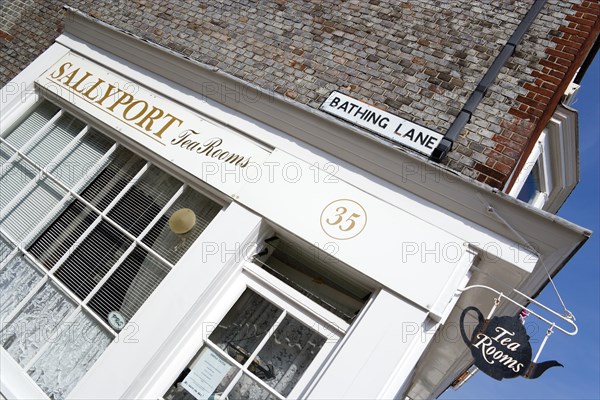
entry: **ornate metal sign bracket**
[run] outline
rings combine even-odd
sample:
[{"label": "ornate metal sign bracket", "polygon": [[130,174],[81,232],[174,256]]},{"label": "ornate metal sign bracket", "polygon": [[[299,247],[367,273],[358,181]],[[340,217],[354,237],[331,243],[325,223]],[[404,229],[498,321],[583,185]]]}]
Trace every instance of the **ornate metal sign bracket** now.
[{"label": "ornate metal sign bracket", "polygon": [[[515,289],[513,291],[524,298],[529,302],[534,304],[545,310],[569,324],[572,328],[572,330],[568,330],[560,326],[537,313],[526,306],[512,299],[506,295],[504,293],[486,285],[471,285],[458,290],[458,292],[462,293],[469,290],[476,289],[486,289],[495,293],[499,296],[496,299],[495,304],[492,308],[488,316],[490,318],[501,300],[504,299],[518,306],[532,315],[549,325],[551,331],[552,330],[556,329],[570,336],[576,335],[578,331],[578,327],[575,323],[575,317],[571,314],[564,316]],[[544,341],[545,344],[546,337]]]}]

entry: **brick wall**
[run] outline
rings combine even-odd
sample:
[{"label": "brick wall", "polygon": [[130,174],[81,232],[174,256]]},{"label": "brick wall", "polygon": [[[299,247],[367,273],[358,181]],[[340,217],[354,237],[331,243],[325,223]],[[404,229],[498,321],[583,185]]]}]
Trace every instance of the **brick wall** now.
[{"label": "brick wall", "polygon": [[496,82],[490,89],[483,103],[478,109],[459,141],[459,145],[455,152],[449,155],[451,167],[494,187],[503,188],[514,168],[521,168],[527,157],[520,157],[523,153],[528,154],[551,117],[555,108],[597,37],[600,29],[600,6],[597,1],[568,2],[549,1],[507,67],[503,69]]},{"label": "brick wall", "polygon": [[[337,90],[442,133],[446,131],[475,87],[529,8],[533,1],[412,0],[408,1],[359,0],[339,1],[310,0],[243,1],[227,0],[218,1],[173,0],[168,2],[99,0],[66,0],[67,4],[112,25],[301,103],[317,109],[332,90]],[[524,152],[543,128],[569,81],[598,32],[598,3],[582,0],[549,0],[518,49],[487,94],[444,162],[450,168],[495,187],[502,188]],[[9,0],[0,6],[0,84],[4,84],[48,46],[61,29],[63,14],[57,1]]]}]

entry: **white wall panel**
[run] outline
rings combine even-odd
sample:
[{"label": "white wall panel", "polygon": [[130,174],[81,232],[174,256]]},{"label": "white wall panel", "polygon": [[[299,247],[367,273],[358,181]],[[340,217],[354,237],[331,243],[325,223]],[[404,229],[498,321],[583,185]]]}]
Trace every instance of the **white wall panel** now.
[{"label": "white wall panel", "polygon": [[[425,312],[385,291],[381,291],[347,339],[340,351],[325,373],[315,386],[307,398],[316,400],[377,399],[382,388],[388,386],[388,381],[398,367],[407,357],[415,341],[425,341],[432,336],[425,336],[421,329],[426,317]],[[403,365],[404,368],[411,368],[411,365]]]}]

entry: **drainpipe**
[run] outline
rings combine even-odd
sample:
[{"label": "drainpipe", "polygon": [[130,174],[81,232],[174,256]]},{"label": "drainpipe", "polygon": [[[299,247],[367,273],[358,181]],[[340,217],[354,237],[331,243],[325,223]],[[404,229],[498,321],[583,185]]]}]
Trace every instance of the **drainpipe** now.
[{"label": "drainpipe", "polygon": [[547,0],[536,0],[492,64],[477,86],[440,142],[431,155],[431,160],[438,162],[442,161],[452,149],[454,142],[470,120],[472,115],[484,97],[488,89],[498,76],[502,68],[514,53],[517,47],[545,4]]}]

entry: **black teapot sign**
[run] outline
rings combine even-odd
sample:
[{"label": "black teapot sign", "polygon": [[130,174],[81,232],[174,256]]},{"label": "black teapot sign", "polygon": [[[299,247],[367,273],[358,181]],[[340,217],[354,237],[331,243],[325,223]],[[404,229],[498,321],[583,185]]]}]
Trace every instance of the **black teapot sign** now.
[{"label": "black teapot sign", "polygon": [[[477,368],[486,374],[497,380],[522,376],[529,379],[534,379],[539,377],[549,368],[562,365],[555,360],[538,363],[532,362],[532,348],[529,341],[530,338],[518,316],[504,316],[496,317],[486,320],[480,310],[472,306],[464,309],[460,318],[460,328],[463,339],[470,349]],[[474,311],[478,317],[478,323],[470,339],[465,330],[464,321],[465,317],[470,311]]]}]

